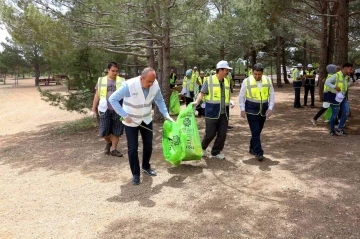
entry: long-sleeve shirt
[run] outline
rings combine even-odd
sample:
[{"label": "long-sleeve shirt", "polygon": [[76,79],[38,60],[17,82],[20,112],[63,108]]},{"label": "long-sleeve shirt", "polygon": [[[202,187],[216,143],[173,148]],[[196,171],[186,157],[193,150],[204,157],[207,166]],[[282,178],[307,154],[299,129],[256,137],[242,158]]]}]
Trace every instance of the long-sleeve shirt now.
[{"label": "long-sleeve shirt", "polygon": [[[125,97],[130,97],[130,93],[128,85],[127,86],[126,81],[122,86],[122,87],[117,90],[110,96],[109,101],[116,113],[120,115],[120,116],[124,118],[128,116],[128,115],[121,106],[119,102],[121,100]],[[168,109],[167,111],[166,105],[160,90],[159,90],[155,96],[154,100],[159,109],[159,110],[165,118],[169,116]],[[147,88],[142,88],[144,95],[146,99],[149,93],[149,89]]]},{"label": "long-sleeve shirt", "polygon": [[[245,111],[246,92],[247,90],[245,80],[246,82],[246,79],[243,80],[239,95],[239,101],[240,109],[241,111]],[[271,85],[270,89],[269,102],[269,110],[272,110],[274,106],[275,96],[274,89],[272,85]],[[260,91],[262,87],[262,83],[261,81],[257,81],[257,85],[259,89]]]},{"label": "long-sleeve shirt", "polygon": [[[333,75],[327,79],[326,78],[325,85],[333,89],[337,88],[336,87],[335,82],[336,84],[336,79],[337,75],[335,74]],[[347,83],[349,87],[350,83],[350,82],[348,81]],[[347,77],[345,76],[347,75],[343,75],[343,78]]]}]

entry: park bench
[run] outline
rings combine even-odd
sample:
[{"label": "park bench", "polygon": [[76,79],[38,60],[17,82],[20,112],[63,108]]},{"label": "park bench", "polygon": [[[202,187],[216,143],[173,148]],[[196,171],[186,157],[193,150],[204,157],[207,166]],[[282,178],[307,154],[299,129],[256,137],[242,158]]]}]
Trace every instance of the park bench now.
[{"label": "park bench", "polygon": [[44,83],[44,85],[50,85],[50,83],[55,83],[55,85],[60,85],[62,80],[69,80],[69,77],[66,75],[54,75],[50,78],[49,77],[45,78],[39,78],[39,84],[42,83]]},{"label": "park bench", "polygon": [[242,81],[247,78],[247,75],[245,74],[238,74],[240,75],[235,75],[234,78],[234,85],[235,83],[234,87],[235,86],[237,81],[238,81],[239,85],[241,86]]}]

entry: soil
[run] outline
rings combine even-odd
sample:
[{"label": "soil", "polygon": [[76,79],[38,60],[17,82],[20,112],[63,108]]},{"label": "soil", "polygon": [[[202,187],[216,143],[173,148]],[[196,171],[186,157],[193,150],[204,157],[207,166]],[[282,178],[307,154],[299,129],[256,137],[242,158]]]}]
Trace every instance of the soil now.
[{"label": "soil", "polygon": [[[41,100],[39,95],[31,80],[20,80],[18,87],[0,85],[0,189],[0,238],[210,238],[360,238],[360,173],[359,158],[360,111],[359,106],[360,86],[350,88],[350,102],[352,114],[346,125],[347,136],[330,137],[327,123],[320,119],[317,127],[309,122],[321,105],[316,96],[316,108],[293,109],[293,91],[290,84],[276,90],[276,102],[273,116],[267,120],[262,135],[262,141],[265,157],[264,162],[258,162],[248,152],[250,132],[247,122],[239,117],[238,104],[231,112],[230,124],[235,127],[228,133],[224,152],[226,160],[207,158],[200,161],[185,161],[178,167],[174,167],[164,160],[161,147],[161,123],[155,123],[154,151],[151,162],[158,174],[155,178],[142,174],[140,185],[134,186],[130,183],[131,175],[128,163],[125,138],[121,138],[119,148],[125,155],[122,159],[102,154],[105,144],[99,136],[96,128],[69,135],[56,135],[53,130],[65,121],[80,119],[82,115],[63,111]],[[197,118],[201,138],[204,134],[204,118]],[[66,89],[61,86],[46,86],[60,92]],[[239,89],[238,85],[232,96],[236,103]],[[142,145],[139,149],[141,158]]]}]

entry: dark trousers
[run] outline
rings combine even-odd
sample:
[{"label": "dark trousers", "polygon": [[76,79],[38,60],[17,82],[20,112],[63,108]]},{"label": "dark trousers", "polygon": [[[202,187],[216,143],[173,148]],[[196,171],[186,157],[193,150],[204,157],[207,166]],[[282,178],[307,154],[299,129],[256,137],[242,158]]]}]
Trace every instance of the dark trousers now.
[{"label": "dark trousers", "polygon": [[294,103],[294,108],[299,108],[301,107],[300,98],[300,94],[302,85],[302,81],[294,81],[293,84],[295,94]]},{"label": "dark trousers", "polygon": [[310,90],[311,100],[311,106],[314,106],[314,100],[315,86],[309,85],[305,85],[304,100],[304,106],[308,105],[307,104],[308,94]]},{"label": "dark trousers", "polygon": [[194,94],[193,90],[192,93],[190,90],[190,97],[186,97],[186,106],[192,102],[193,102]]},{"label": "dark trousers", "polygon": [[314,117],[313,119],[316,121],[320,116],[324,114],[325,111],[326,113],[327,108],[323,108],[323,106],[317,113]]},{"label": "dark trousers", "polygon": [[214,156],[218,155],[223,149],[225,143],[228,126],[228,120],[226,116],[226,114],[221,114],[219,118],[217,119],[213,119],[205,118],[205,126],[206,124],[205,134],[204,138],[202,142],[202,148],[204,151],[208,147],[212,140],[216,137],[214,144],[210,153]]},{"label": "dark trousers", "polygon": [[[130,167],[133,175],[140,175],[140,170],[138,152],[138,131],[140,131],[143,143],[142,168],[146,169],[150,169],[150,161],[152,150],[153,132],[150,131],[144,128],[139,126],[135,127],[130,127],[125,125],[125,130],[127,141],[128,151],[128,155]],[[151,121],[148,125],[143,122],[140,124],[152,130],[153,126]]]},{"label": "dark trousers", "polygon": [[247,118],[251,132],[250,148],[250,152],[252,152],[256,155],[263,155],[263,153],[264,153],[262,149],[260,136],[265,122],[266,118],[265,116],[257,115],[247,114]]}]

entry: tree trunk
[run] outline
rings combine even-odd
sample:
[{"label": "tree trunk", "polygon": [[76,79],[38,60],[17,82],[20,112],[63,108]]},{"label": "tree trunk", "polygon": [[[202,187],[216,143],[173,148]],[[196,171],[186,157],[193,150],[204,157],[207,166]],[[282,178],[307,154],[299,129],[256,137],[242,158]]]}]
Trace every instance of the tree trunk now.
[{"label": "tree trunk", "polygon": [[327,1],[323,0],[322,2],[321,0],[321,14],[324,14],[321,18],[321,36],[320,41],[321,45],[320,52],[319,76],[318,81],[319,91],[319,95],[321,102],[323,99],[323,83],[320,81],[325,78],[327,74],[326,71],[326,67],[328,63],[327,61],[328,57],[328,49],[327,51],[328,43],[328,24],[327,11],[328,5]]},{"label": "tree trunk", "polygon": [[335,55],[336,62],[338,65],[342,65],[348,61],[348,44],[349,38],[348,40],[349,26],[349,0],[339,0],[338,19],[337,17],[338,27],[337,29],[338,33],[338,37],[336,40],[337,51]]},{"label": "tree trunk", "polygon": [[220,60],[224,60],[225,58],[225,48],[224,43],[222,43],[220,49]]},{"label": "tree trunk", "polygon": [[7,76],[6,72],[4,75],[4,79],[3,83],[5,86],[6,82],[6,74]]},{"label": "tree trunk", "polygon": [[256,51],[257,50],[253,49],[251,51],[251,64],[253,67],[256,63],[256,55],[257,57]]},{"label": "tree trunk", "polygon": [[303,46],[303,62],[305,68],[308,62],[307,61],[307,43],[304,39]]},{"label": "tree trunk", "polygon": [[282,87],[281,78],[281,38],[280,36],[276,36],[277,45],[276,46],[276,68],[277,84],[278,87]]},{"label": "tree trunk", "polygon": [[[329,24],[328,32],[327,55],[327,64],[333,63],[334,56],[335,42],[335,34],[337,22],[337,18],[335,17],[330,17]],[[339,2],[334,2],[331,11],[330,9],[330,14],[333,15],[337,15],[338,13]]]},{"label": "tree trunk", "polygon": [[282,53],[281,55],[282,59],[282,63],[283,75],[284,83],[286,84],[290,84],[290,83],[287,77],[286,59],[286,55],[285,42],[286,41],[285,38],[281,37],[282,41],[281,49]]},{"label": "tree trunk", "polygon": [[36,61],[34,65],[35,77],[35,86],[39,86],[40,70],[40,66],[38,61]]},{"label": "tree trunk", "polygon": [[[150,48],[153,47],[153,41],[151,40],[147,40],[146,42],[146,46],[149,48],[146,48],[147,60],[147,65],[150,67],[155,68],[155,61],[154,50]],[[151,11],[151,6],[148,4],[150,4],[147,0],[146,2],[145,0],[146,4],[144,11],[145,15],[148,16],[146,20],[147,20],[147,24],[146,24],[148,29],[152,29],[153,24],[150,16],[149,15]]]}]

